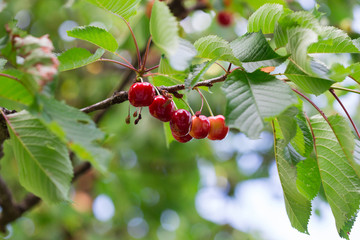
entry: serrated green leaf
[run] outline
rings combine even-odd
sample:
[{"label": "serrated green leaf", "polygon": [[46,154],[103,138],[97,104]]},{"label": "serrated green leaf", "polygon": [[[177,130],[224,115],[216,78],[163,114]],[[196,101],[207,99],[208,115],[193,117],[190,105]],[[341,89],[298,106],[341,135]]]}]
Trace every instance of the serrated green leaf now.
[{"label": "serrated green leaf", "polygon": [[[309,75],[304,72],[297,66],[292,62],[289,62],[289,63],[285,72],[286,77],[296,84],[299,87],[306,92],[312,94],[319,95],[328,90],[331,86],[335,82],[329,79],[322,78],[318,77],[314,77]],[[319,70],[322,65],[315,65],[315,63],[313,69],[318,68]]]},{"label": "serrated green leaf", "polygon": [[47,202],[52,203],[68,200],[68,193],[70,188],[70,184],[73,176],[73,170],[68,151],[66,147],[57,136],[52,133],[44,126],[40,120],[31,115],[26,110],[18,113],[6,116],[10,138],[15,157],[18,163],[19,173],[19,178],[21,185],[31,192],[38,196]]},{"label": "serrated green leaf", "polygon": [[172,68],[178,71],[184,71],[189,68],[193,59],[197,54],[197,52],[195,48],[192,43],[184,39],[180,38],[179,39],[179,43],[178,47],[174,53],[168,56],[169,58],[169,62]]},{"label": "serrated green leaf", "polygon": [[308,48],[308,53],[358,53],[359,51],[357,47],[356,47],[351,39],[346,33],[339,29],[331,26],[326,26],[321,28],[319,35],[320,39],[320,41],[311,44]]},{"label": "serrated green leaf", "polygon": [[140,0],[85,0],[103,9],[113,13],[122,17],[125,19],[129,19],[131,16],[135,15],[137,6],[140,2]]},{"label": "serrated green leaf", "polygon": [[[31,104],[33,100],[33,96],[21,82],[20,80],[18,81],[7,77],[1,76],[0,77],[0,97],[18,103],[22,104],[27,105]],[[16,70],[7,70],[2,72],[11,76],[15,77],[19,79],[22,77],[22,73]]]},{"label": "serrated green leaf", "polygon": [[297,176],[296,168],[289,163],[290,161],[284,152],[285,146],[284,140],[276,139],[274,145],[275,143],[275,154],[276,162],[280,179],[284,194],[284,197],[287,214],[291,223],[291,225],[299,231],[304,233],[308,233],[307,225],[311,214],[311,202],[298,191],[296,184],[296,174]]},{"label": "serrated green leaf", "polygon": [[261,30],[264,34],[274,33],[273,32],[276,24],[280,18],[284,13],[284,9],[283,5],[277,4],[265,4],[262,6],[251,15],[248,21],[248,32],[257,32]]},{"label": "serrated green leaf", "polygon": [[289,106],[297,102],[297,99],[287,84],[275,78],[275,77],[258,70],[252,73],[242,72],[244,71],[236,70],[229,75],[222,87],[227,99],[226,114],[227,124],[231,127],[237,128],[251,138],[257,138],[265,125],[265,118],[269,118],[277,116]]},{"label": "serrated green leaf", "polygon": [[360,83],[360,63],[358,62],[353,64],[348,67],[349,68],[351,72],[351,76],[353,80],[357,82],[359,85]]},{"label": "serrated green leaf", "polygon": [[294,28],[289,30],[288,31],[289,41],[287,47],[287,51],[291,54],[291,58],[293,62],[300,70],[309,75],[314,75],[313,69],[311,67],[310,63],[310,59],[307,54],[307,48],[313,43],[317,41],[317,34],[313,31],[309,29],[301,28]]},{"label": "serrated green leaf", "polygon": [[294,138],[297,132],[297,123],[295,117],[298,113],[298,111],[299,111],[297,107],[293,106],[294,107],[290,107],[283,112],[277,117],[276,118],[279,127],[278,129],[281,133],[281,139],[284,139],[285,144],[287,144],[292,140],[290,139]]},{"label": "serrated green leaf", "polygon": [[83,26],[81,27],[76,27],[69,31],[68,32],[67,30],[68,36],[76,38],[87,41],[107,50],[111,52],[115,52],[118,48],[118,44],[115,38],[107,31],[105,29],[93,26]]},{"label": "serrated green leaf", "polygon": [[297,128],[295,137],[290,141],[291,144],[297,152],[301,155],[305,157],[309,157],[313,150],[313,140],[311,132],[309,128],[308,127],[305,117],[304,117],[302,112],[299,112],[295,119],[297,123]]},{"label": "serrated green leaf", "polygon": [[158,71],[158,73],[166,75],[172,75],[181,73],[181,72],[174,69],[172,67],[170,64],[169,60],[163,55],[160,60]]},{"label": "serrated green leaf", "polygon": [[102,55],[103,55],[105,50],[100,48],[101,49],[97,49],[95,53],[91,54],[88,50],[80,48],[74,48],[70,49],[58,56],[58,59],[60,63],[58,71],[65,71],[75,69],[80,67],[85,66],[96,61],[96,60],[100,59]]},{"label": "serrated green leaf", "polygon": [[320,189],[321,184],[321,180],[319,171],[317,163],[315,159],[309,158],[302,161],[300,162],[296,165],[297,173],[296,185],[299,192],[303,195],[309,200],[312,200],[318,193]]},{"label": "serrated green leaf", "polygon": [[194,44],[195,47],[198,52],[198,56],[204,58],[211,59],[216,59],[230,62],[236,65],[240,65],[239,61],[235,56],[231,48],[229,43],[225,40],[218,36],[212,35],[208,35],[210,36],[203,37],[197,40]]},{"label": "serrated green leaf", "polygon": [[179,84],[183,84],[184,82],[179,78],[184,77],[183,79],[186,77],[183,75],[179,75],[175,74],[173,75],[157,75],[152,77],[152,84],[155,86],[170,86]]},{"label": "serrated green leaf", "polygon": [[[333,130],[323,118],[321,115],[316,115],[311,118],[311,124],[314,132],[317,158],[321,178],[325,194],[335,218],[336,225],[339,235],[343,237],[347,237],[346,232],[350,230],[354,222],[354,219],[359,208],[360,200],[360,179],[356,174],[349,162],[346,155],[347,150],[343,148]],[[329,120],[334,123],[338,122],[338,117],[333,118],[335,119]]]},{"label": "serrated green leaf", "polygon": [[339,82],[343,81],[346,77],[352,73],[350,67],[345,68],[342,64],[338,63],[335,63],[331,66],[329,74],[329,78],[337,82]]},{"label": "serrated green leaf", "polygon": [[260,32],[256,32],[254,33],[248,33],[236,39],[230,43],[232,49],[235,57],[241,62],[243,62],[243,67],[249,70],[249,67],[253,71],[260,67],[273,66],[277,66],[284,62],[289,56],[280,56],[272,49],[262,33]]},{"label": "serrated green leaf", "polygon": [[97,128],[95,124],[89,116],[75,108],[69,106],[64,103],[59,102],[54,99],[43,96],[38,96],[38,108],[41,109],[40,115],[48,124],[52,125],[56,124],[63,132],[56,131],[56,133],[68,146],[80,159],[90,162],[94,167],[102,172],[106,172],[111,155],[109,151],[103,148],[99,145],[99,141],[104,140],[104,133]]},{"label": "serrated green leaf", "polygon": [[175,53],[177,49],[179,44],[178,27],[178,23],[176,19],[173,15],[168,7],[165,2],[160,2],[156,0],[153,5],[151,14],[150,23],[150,32],[152,36],[152,40],[155,44],[157,46],[164,52],[170,55]]},{"label": "serrated green leaf", "polygon": [[214,59],[210,61],[207,61],[194,67],[195,68],[191,71],[190,72],[187,78],[186,80],[185,78],[185,88],[191,88],[197,83],[198,83],[210,67],[214,64],[217,59]]},{"label": "serrated green leaf", "polygon": [[357,173],[358,177],[360,177],[360,141],[356,139],[355,140],[355,146],[353,155],[353,159],[351,160],[351,164],[356,173]]},{"label": "serrated green leaf", "polygon": [[[280,18],[275,26],[274,35],[274,41],[277,48],[283,47],[287,44],[290,37],[290,31],[294,31],[294,29],[306,29],[311,32],[318,33],[320,26],[319,22],[310,12],[304,11],[298,11],[293,13],[285,14]],[[308,39],[314,42],[316,42],[317,38],[313,41],[313,38]],[[307,37],[303,38],[306,40]]]}]

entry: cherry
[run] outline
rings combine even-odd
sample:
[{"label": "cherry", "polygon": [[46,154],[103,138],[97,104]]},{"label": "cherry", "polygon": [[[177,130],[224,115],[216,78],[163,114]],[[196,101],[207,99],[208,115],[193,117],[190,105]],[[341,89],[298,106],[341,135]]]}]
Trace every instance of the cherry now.
[{"label": "cherry", "polygon": [[225,138],[229,130],[228,126],[225,125],[225,117],[222,115],[218,115],[214,117],[209,117],[208,119],[210,123],[210,130],[208,136],[209,139],[214,140],[221,140]]},{"label": "cherry", "polygon": [[149,111],[152,116],[164,122],[167,122],[171,120],[172,114],[175,110],[175,106],[172,100],[161,95],[159,95],[155,97],[153,102],[152,103],[149,107]]},{"label": "cherry", "polygon": [[209,133],[210,129],[210,123],[207,117],[203,115],[198,115],[200,116],[192,116],[192,124],[191,129],[189,134],[194,138],[199,139],[206,138]]},{"label": "cherry", "polygon": [[176,135],[172,132],[172,134],[175,140],[182,143],[185,143],[191,140],[192,140],[193,137],[189,134],[180,137]]},{"label": "cherry", "polygon": [[139,83],[134,83],[130,88],[128,92],[128,99],[131,105],[137,107],[150,106],[153,101],[155,97],[155,90],[153,86],[150,83],[146,82],[137,82]]},{"label": "cherry", "polygon": [[222,11],[217,14],[217,20],[219,24],[225,27],[227,27],[231,25],[233,21],[233,17],[231,13],[226,11]]},{"label": "cherry", "polygon": [[173,134],[174,135],[181,137],[186,135],[189,133],[191,126],[191,115],[189,111],[182,109],[180,109],[172,113],[172,116],[170,122],[170,127]]}]

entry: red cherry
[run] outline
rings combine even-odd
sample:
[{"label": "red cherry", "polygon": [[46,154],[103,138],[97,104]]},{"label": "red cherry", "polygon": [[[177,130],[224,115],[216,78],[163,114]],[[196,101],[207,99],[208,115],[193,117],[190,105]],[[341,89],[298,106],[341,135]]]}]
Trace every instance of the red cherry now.
[{"label": "red cherry", "polygon": [[164,122],[167,122],[171,120],[172,114],[175,110],[175,106],[172,100],[165,97],[161,95],[159,95],[155,97],[153,102],[152,103],[149,107],[149,111],[152,116]]},{"label": "red cherry", "polygon": [[189,134],[194,138],[199,139],[205,138],[209,134],[210,128],[210,123],[207,117],[203,115],[198,115],[200,116],[192,116],[192,126]]},{"label": "red cherry", "polygon": [[173,135],[180,136],[184,136],[188,134],[190,130],[191,126],[191,115],[189,111],[182,109],[176,110],[178,111],[173,112],[170,122],[170,127],[173,134]]},{"label": "red cherry", "polygon": [[141,82],[137,83],[134,83],[130,88],[128,92],[128,99],[132,106],[139,107],[147,106],[151,105],[155,97],[155,90],[154,88],[150,83],[146,82]]},{"label": "red cherry", "polygon": [[182,143],[185,143],[191,140],[192,140],[193,137],[189,134],[180,137],[176,135],[172,132],[172,134],[175,140]]},{"label": "red cherry", "polygon": [[231,25],[233,21],[233,17],[231,13],[226,11],[222,11],[217,14],[217,20],[220,25],[227,27]]},{"label": "red cherry", "polygon": [[225,138],[230,128],[225,125],[225,117],[222,115],[216,115],[218,116],[208,118],[210,123],[210,130],[208,136],[209,139],[214,140],[221,140]]}]

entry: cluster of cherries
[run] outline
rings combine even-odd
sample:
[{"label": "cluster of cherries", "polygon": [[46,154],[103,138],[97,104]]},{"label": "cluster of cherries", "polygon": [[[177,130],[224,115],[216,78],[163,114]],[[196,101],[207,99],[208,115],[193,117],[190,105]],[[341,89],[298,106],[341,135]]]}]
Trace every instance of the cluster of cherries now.
[{"label": "cluster of cherries", "polygon": [[[225,120],[224,116],[220,115],[209,117],[202,115],[198,111],[193,117],[190,112],[184,109],[176,109],[175,105],[171,98],[161,95],[156,95],[154,86],[147,82],[137,82],[131,86],[128,92],[128,99],[131,105],[138,107],[143,107],[148,106],[150,114],[154,117],[164,122],[170,122],[170,126],[173,137],[179,142],[185,143],[189,141],[193,138],[199,139],[206,138],[213,140],[221,140],[225,138],[229,130],[229,129],[225,124]],[[141,118],[140,114],[139,117],[135,123]]]}]

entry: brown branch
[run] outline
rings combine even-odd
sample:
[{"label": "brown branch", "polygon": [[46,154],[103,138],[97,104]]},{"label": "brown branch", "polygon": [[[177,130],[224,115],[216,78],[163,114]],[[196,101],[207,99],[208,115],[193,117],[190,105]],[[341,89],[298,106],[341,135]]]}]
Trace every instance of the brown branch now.
[{"label": "brown branch", "polygon": [[[81,109],[82,112],[88,113],[96,111],[102,109],[106,109],[113,105],[118,104],[124,102],[128,100],[128,95],[127,91],[122,91],[114,93],[111,97],[87,107]],[[226,74],[219,77],[199,82],[193,88],[199,87],[202,86],[211,87],[215,84],[213,83],[221,82],[225,80],[227,76],[227,74]],[[157,88],[161,91],[165,91],[171,93],[173,93],[176,97],[178,94],[179,96],[178,91],[186,89],[184,84],[178,84],[180,85],[168,86],[161,86]]]}]

